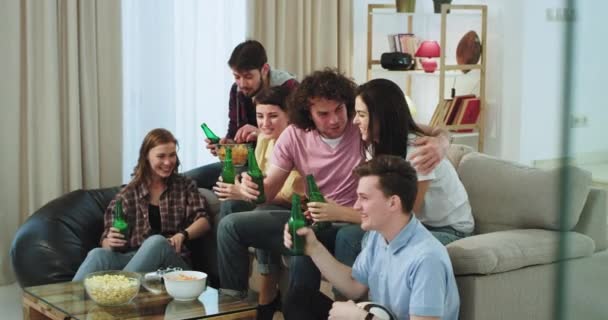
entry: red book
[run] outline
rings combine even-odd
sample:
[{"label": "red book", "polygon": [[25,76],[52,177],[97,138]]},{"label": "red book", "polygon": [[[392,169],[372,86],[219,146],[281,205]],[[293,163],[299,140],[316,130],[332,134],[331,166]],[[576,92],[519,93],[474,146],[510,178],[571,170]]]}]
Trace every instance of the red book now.
[{"label": "red book", "polygon": [[[458,124],[463,125],[472,124],[476,124],[481,110],[480,100],[477,97],[472,99],[468,99],[463,103],[462,108],[462,113],[458,119]],[[460,129],[462,130],[457,130],[457,132],[472,132],[474,129]]]},{"label": "red book", "polygon": [[471,94],[467,95],[457,96],[455,96],[452,102],[451,106],[446,115],[446,119],[445,117],[444,122],[446,125],[458,124],[455,122],[463,101],[468,98],[475,98],[475,95]]}]

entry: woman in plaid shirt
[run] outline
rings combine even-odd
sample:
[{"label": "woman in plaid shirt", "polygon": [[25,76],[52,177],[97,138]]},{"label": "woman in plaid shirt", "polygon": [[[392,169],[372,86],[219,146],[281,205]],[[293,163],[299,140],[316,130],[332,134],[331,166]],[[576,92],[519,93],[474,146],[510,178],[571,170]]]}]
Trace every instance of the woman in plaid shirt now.
[{"label": "woman in plaid shirt", "polygon": [[[90,272],[121,269],[136,272],[148,272],[171,266],[189,269],[188,255],[183,244],[188,240],[198,238],[210,229],[210,224],[205,210],[206,204],[198,190],[195,182],[189,178],[178,174],[179,160],[176,153],[177,141],[171,133],[164,129],[154,129],[147,134],[141,146],[137,165],[134,170],[133,178],[115,197],[109,205],[104,216],[104,231],[100,240],[101,248],[96,248],[90,251],[72,281],[82,280]],[[128,238],[124,237],[118,230],[112,227],[115,202],[120,199],[122,203],[124,216],[129,226]]]}]

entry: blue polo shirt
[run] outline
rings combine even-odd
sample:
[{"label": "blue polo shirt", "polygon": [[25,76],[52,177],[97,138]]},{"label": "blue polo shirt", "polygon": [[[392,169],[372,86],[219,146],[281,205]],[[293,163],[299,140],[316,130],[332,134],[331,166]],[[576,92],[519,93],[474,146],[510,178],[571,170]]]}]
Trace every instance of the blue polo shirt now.
[{"label": "blue polo shirt", "polygon": [[409,319],[410,315],[439,317],[444,320],[457,320],[460,302],[457,287],[450,260],[447,251],[443,245],[412,215],[410,222],[404,227],[393,241],[387,243],[383,236],[375,231],[369,232],[363,249],[355,261],[352,271],[353,278],[368,287],[370,300],[386,307],[400,320]]}]

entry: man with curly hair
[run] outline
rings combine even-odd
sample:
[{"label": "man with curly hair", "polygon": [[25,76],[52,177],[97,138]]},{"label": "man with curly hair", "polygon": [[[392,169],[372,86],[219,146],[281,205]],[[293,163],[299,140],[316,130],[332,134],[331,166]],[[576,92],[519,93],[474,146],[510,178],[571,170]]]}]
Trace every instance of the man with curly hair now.
[{"label": "man with curly hair", "polygon": [[[331,227],[318,231],[317,236],[322,244],[332,252],[341,263],[351,266],[360,251],[363,231],[360,227],[360,214],[352,208],[356,200],[357,180],[351,171],[364,161],[362,143],[358,128],[353,124],[356,84],[335,70],[327,69],[315,72],[303,79],[289,101],[288,110],[291,125],[285,129],[275,144],[264,182],[265,197],[271,202],[292,170],[296,170],[303,176],[312,174],[328,203],[308,202],[308,210],[313,222],[331,222]],[[249,268],[248,246],[284,253],[288,252],[282,245],[282,227],[289,218],[289,210],[281,211],[259,211],[234,213],[221,220],[218,229],[218,255],[222,293],[235,296],[243,296],[247,291]],[[292,257],[290,264],[290,288],[305,286],[319,290],[321,277],[318,269],[308,256]],[[442,158],[449,141],[445,134],[431,139],[421,159],[423,164],[435,160],[430,158]],[[244,173],[241,188],[246,197],[255,200],[258,194],[257,185]],[[434,136],[438,132],[429,132]]]}]

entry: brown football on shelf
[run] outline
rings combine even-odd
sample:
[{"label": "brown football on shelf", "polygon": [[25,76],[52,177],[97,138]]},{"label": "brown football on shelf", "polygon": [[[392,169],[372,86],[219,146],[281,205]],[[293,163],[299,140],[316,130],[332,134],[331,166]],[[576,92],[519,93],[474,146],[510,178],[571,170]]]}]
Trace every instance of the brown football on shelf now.
[{"label": "brown football on shelf", "polygon": [[[458,64],[477,64],[480,58],[482,49],[479,37],[475,31],[469,31],[462,37],[458,44],[456,52],[456,58]],[[465,68],[462,73],[467,73],[471,70]]]}]

